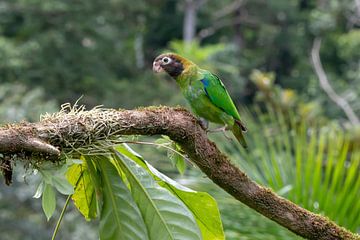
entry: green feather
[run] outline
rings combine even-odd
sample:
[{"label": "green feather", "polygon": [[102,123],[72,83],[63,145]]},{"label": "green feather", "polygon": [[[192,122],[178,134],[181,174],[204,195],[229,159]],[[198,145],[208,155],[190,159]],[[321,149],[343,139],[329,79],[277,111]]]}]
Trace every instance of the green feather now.
[{"label": "green feather", "polygon": [[176,77],[176,80],[182,91],[185,97],[188,101],[194,113],[205,119],[215,123],[227,125],[231,128],[234,135],[245,149],[247,145],[242,132],[246,130],[240,119],[240,116],[229,94],[221,80],[215,75],[206,70],[201,69],[193,63],[183,58],[182,61],[187,61],[183,73]]},{"label": "green feather", "polygon": [[233,117],[237,120],[240,120],[240,116],[230,96],[221,80],[215,75],[207,71],[204,71],[203,76],[204,74],[204,78],[201,80],[204,86],[204,88],[208,96],[213,104],[221,109]]}]

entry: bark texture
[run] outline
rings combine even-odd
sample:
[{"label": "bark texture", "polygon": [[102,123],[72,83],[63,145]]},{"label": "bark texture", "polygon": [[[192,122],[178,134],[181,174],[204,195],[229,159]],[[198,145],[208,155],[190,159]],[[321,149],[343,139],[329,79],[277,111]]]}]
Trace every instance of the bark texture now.
[{"label": "bark texture", "polygon": [[247,175],[230,162],[228,158],[220,152],[214,143],[208,140],[206,133],[199,124],[197,119],[187,111],[181,108],[153,107],[135,110],[118,110],[104,109],[86,112],[66,113],[50,116],[40,122],[32,124],[22,123],[15,125],[10,125],[0,128],[0,161],[14,154],[36,155],[45,156],[45,160],[55,160],[61,151],[66,151],[69,147],[76,148],[105,138],[123,135],[155,135],[162,134],[167,135],[173,140],[180,144],[182,148],[196,165],[215,183],[225,190],[235,198],[258,212],[304,238],[317,240],[360,239],[359,235],[353,234],[324,217],[310,212],[279,196],[269,189],[260,186],[247,177]]}]

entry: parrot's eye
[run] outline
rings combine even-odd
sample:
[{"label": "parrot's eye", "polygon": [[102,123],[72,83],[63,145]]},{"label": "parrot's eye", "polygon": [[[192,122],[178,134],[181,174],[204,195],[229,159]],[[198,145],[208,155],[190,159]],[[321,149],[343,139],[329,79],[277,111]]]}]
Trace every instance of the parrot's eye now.
[{"label": "parrot's eye", "polygon": [[162,60],[163,63],[166,64],[170,63],[171,61],[172,60],[168,57],[164,57]]}]

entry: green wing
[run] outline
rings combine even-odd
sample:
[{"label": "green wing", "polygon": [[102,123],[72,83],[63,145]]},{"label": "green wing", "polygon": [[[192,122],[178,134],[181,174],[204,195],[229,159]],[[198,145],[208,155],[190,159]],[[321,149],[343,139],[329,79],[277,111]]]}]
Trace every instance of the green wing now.
[{"label": "green wing", "polygon": [[203,83],[204,89],[207,95],[213,104],[228,114],[232,116],[237,120],[240,120],[240,116],[230,96],[225,87],[219,78],[215,75],[207,71],[204,71],[202,75],[203,75],[203,77],[200,81]]}]

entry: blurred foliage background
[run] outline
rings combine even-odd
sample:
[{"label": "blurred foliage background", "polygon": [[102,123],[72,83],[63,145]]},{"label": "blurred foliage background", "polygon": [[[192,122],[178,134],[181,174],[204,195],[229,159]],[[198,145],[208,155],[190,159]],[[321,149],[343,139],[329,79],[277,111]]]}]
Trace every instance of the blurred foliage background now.
[{"label": "blurred foliage background", "polygon": [[[61,103],[73,103],[82,96],[81,102],[90,108],[97,105],[118,108],[129,108],[152,105],[186,105],[175,83],[167,77],[153,74],[151,68],[153,58],[165,51],[175,51],[221,76],[236,104],[242,112],[249,129],[250,153],[244,152],[218,133],[211,136],[224,151],[257,182],[271,187],[280,194],[309,209],[327,216],[355,232],[360,232],[360,156],[359,149],[360,133],[358,124],[351,123],[342,110],[324,92],[315,73],[310,54],[315,38],[322,38],[320,53],[322,65],[333,89],[347,102],[356,115],[360,116],[360,4],[358,0],[269,0],[228,0],[218,1],[196,0],[136,0],[82,1],[0,0],[0,124],[23,120],[37,121],[41,113],[57,111]],[[299,239],[291,233],[233,200],[212,184],[194,166],[189,166],[184,176],[178,175],[162,151],[145,146],[136,146],[137,150],[162,171],[197,189],[212,193],[219,202],[227,239]],[[48,239],[55,225],[55,220],[46,221],[40,208],[40,202],[31,198],[36,186],[36,177],[29,177],[19,166],[14,185],[9,188],[0,183],[0,223],[1,239]],[[61,239],[98,239],[96,223],[87,223],[70,209],[60,230]]]}]

